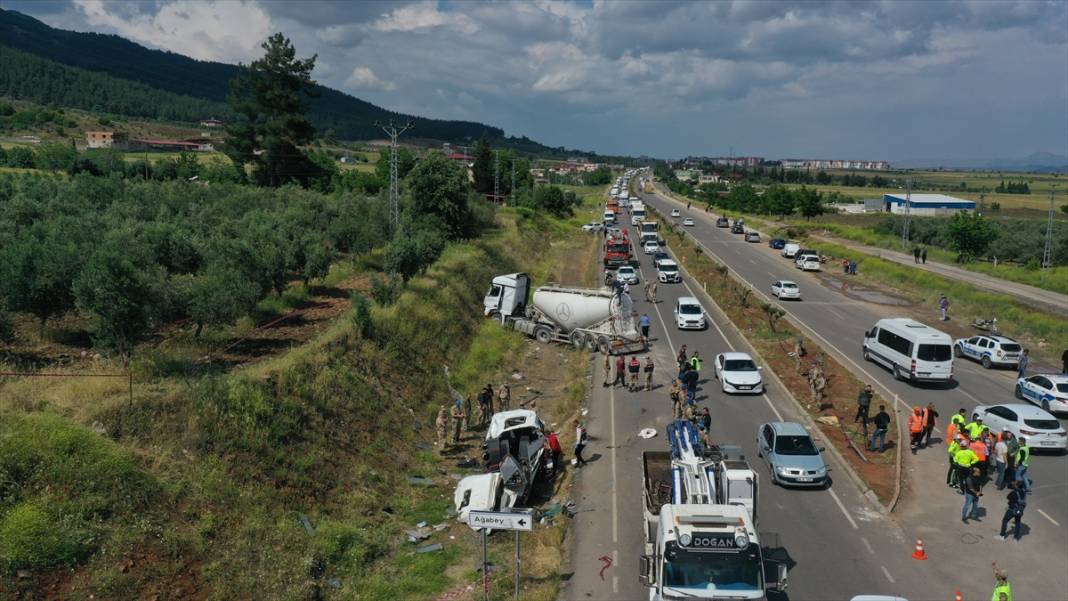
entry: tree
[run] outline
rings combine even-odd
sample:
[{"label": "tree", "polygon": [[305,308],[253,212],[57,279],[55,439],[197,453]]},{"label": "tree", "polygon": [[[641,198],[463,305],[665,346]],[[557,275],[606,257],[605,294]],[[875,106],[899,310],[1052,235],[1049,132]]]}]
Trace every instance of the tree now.
[{"label": "tree", "polygon": [[[416,163],[415,155],[407,148],[402,147],[398,147],[397,151],[398,161],[398,178],[402,179],[406,177],[414,167]],[[383,148],[380,151],[378,160],[375,167],[375,173],[380,180],[388,185],[390,178],[390,162],[391,152],[390,148]]]},{"label": "tree", "polygon": [[967,262],[985,254],[990,245],[998,236],[997,226],[978,213],[962,212],[956,213],[951,221],[949,234],[951,246],[958,254],[958,262]]},{"label": "tree", "polygon": [[186,311],[196,324],[195,337],[199,337],[204,325],[218,326],[231,324],[249,312],[255,306],[261,295],[261,288],[239,271],[223,265],[213,265],[203,272],[193,277],[186,292]]},{"label": "tree", "polygon": [[765,190],[764,197],[765,208],[769,214],[778,214],[785,218],[787,215],[792,214],[795,208],[796,196],[794,193],[782,186],[774,185]]},{"label": "tree", "polygon": [[800,214],[809,220],[813,217],[821,215],[825,212],[822,195],[818,191],[804,187],[795,191],[797,200],[797,204]]},{"label": "tree", "polygon": [[492,150],[487,137],[484,133],[476,143],[475,150],[474,163],[472,168],[474,179],[474,189],[481,194],[492,194],[494,189],[494,163]]},{"label": "tree", "polygon": [[1,247],[0,255],[0,289],[10,309],[31,313],[38,319],[42,333],[49,318],[71,309],[75,303],[71,288],[71,282],[78,274],[82,264],[82,249],[64,225],[65,221],[57,220],[51,222],[38,224]]},{"label": "tree", "polygon": [[49,144],[40,147],[35,154],[35,167],[42,170],[57,171],[62,171],[67,173],[71,173],[75,163],[78,159],[78,152],[72,145],[66,144]]},{"label": "tree", "polygon": [[227,126],[228,139],[223,150],[237,166],[252,165],[254,179],[258,184],[276,187],[294,180],[307,187],[308,181],[319,174],[319,169],[300,148],[314,138],[314,128],[306,117],[308,106],[306,98],[317,96],[311,76],[317,57],[298,59],[290,39],[277,32],[261,45],[266,54],[248,66],[243,74],[231,80],[231,92],[227,102],[240,118]]},{"label": "tree", "polygon": [[468,204],[468,183],[461,166],[440,153],[431,153],[412,170],[408,180],[412,201],[410,209],[412,215],[420,217],[429,216],[436,217],[443,227],[445,238],[450,240],[460,238],[472,233]]},{"label": "tree", "polygon": [[406,281],[425,267],[431,264],[439,256],[445,247],[446,241],[439,231],[426,227],[422,227],[409,232],[403,232],[386,248],[384,265],[387,271],[399,274]]}]

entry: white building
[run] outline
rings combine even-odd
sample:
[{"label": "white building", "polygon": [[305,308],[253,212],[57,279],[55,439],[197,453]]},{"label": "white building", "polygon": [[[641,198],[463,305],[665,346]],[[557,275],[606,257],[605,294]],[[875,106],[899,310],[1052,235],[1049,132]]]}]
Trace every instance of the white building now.
[{"label": "white building", "polygon": [[940,194],[912,194],[908,202],[904,193],[896,194],[884,194],[883,199],[884,211],[896,214],[903,214],[907,213],[914,216],[937,216],[950,215],[962,211],[974,211],[976,207],[976,202]]}]

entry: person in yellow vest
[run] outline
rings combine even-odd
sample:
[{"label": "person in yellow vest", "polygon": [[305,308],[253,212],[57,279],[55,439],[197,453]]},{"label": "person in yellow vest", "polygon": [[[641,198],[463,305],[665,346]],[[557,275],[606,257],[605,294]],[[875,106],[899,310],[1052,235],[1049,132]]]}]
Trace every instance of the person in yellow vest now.
[{"label": "person in yellow vest", "polygon": [[983,418],[980,416],[976,416],[972,422],[967,423],[964,427],[967,434],[971,440],[978,440],[983,432],[989,428],[983,424]]},{"label": "person in yellow vest", "polygon": [[995,578],[995,585],[991,599],[993,601],[1013,601],[1011,586],[1008,580],[1008,575],[1006,571],[997,567],[996,562],[992,562],[992,567]]},{"label": "person in yellow vest", "polygon": [[962,444],[961,448],[954,454],[954,462],[957,474],[957,481],[960,485],[960,495],[965,493],[964,485],[973,466],[979,462],[979,458],[975,451]]},{"label": "person in yellow vest", "polygon": [[960,438],[956,437],[951,440],[947,450],[949,462],[946,479],[947,486],[954,487],[956,486],[956,481],[955,476],[956,472],[954,459],[955,455],[960,449]]},{"label": "person in yellow vest", "polygon": [[1025,493],[1031,493],[1031,482],[1027,475],[1030,460],[1031,450],[1027,443],[1026,437],[1019,437],[1019,449],[1016,454],[1015,469],[1015,478],[1022,483]]}]

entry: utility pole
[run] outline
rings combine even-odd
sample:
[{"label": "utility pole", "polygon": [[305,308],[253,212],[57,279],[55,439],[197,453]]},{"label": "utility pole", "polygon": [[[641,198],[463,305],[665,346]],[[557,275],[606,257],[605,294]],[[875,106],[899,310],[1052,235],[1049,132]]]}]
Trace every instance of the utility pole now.
[{"label": "utility pole", "polygon": [[500,195],[499,192],[500,191],[499,184],[499,151],[494,151],[494,201],[495,203],[499,202]]},{"label": "utility pole", "polygon": [[385,125],[377,121],[373,122],[375,126],[380,128],[391,138],[390,167],[389,214],[391,227],[395,232],[399,224],[399,196],[397,140],[399,136],[412,127],[413,123],[409,121],[400,127],[391,120]]},{"label": "utility pole", "polygon": [[911,199],[911,177],[906,180],[905,216],[902,234],[902,248],[906,250],[909,240],[910,217]]},{"label": "utility pole", "polygon": [[1045,235],[1045,242],[1041,266],[1043,268],[1048,268],[1052,267],[1052,244],[1054,216],[1054,186],[1051,187],[1049,195],[1049,207],[1046,232]]},{"label": "utility pole", "polygon": [[510,195],[515,194],[516,192],[516,171],[515,166],[516,158],[513,156],[511,163],[511,182]]}]

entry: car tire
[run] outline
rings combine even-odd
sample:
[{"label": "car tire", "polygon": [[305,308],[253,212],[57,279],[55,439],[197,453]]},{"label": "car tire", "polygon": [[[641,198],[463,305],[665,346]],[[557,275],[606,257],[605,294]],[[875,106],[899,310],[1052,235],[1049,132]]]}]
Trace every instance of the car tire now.
[{"label": "car tire", "polygon": [[1014,389],[1014,394],[1015,398],[1020,400],[1024,399],[1021,386],[1017,384]]},{"label": "car tire", "polygon": [[961,347],[958,345],[954,347],[954,354],[955,358],[961,358],[963,354]]},{"label": "car tire", "polygon": [[982,365],[985,369],[991,369],[992,365],[991,361],[989,357],[990,356],[984,356],[981,361]]},{"label": "car tire", "polygon": [[1048,413],[1050,413],[1050,406],[1048,400],[1043,400],[1042,403],[1042,409]]},{"label": "car tire", "polygon": [[902,376],[899,368],[896,364],[893,368],[893,375],[896,380],[904,381],[907,379],[906,378]]},{"label": "car tire", "polygon": [[862,351],[862,355],[864,360],[870,362],[871,360],[870,354],[868,349],[865,346]]},{"label": "car tire", "polygon": [[549,328],[545,327],[538,327],[534,333],[534,337],[539,343],[543,344],[547,344],[551,342],[553,338],[552,332]]}]

